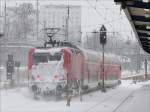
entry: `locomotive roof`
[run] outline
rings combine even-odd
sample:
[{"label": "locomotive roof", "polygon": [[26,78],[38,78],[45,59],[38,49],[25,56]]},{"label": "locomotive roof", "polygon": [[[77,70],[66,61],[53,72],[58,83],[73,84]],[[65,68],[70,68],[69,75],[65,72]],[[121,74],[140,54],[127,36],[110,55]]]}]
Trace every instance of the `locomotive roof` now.
[{"label": "locomotive roof", "polygon": [[[52,48],[37,48],[35,49],[35,53],[52,53],[59,52],[63,49],[65,49],[69,51],[70,52],[72,51],[68,49],[70,49],[70,48],[70,47],[54,47]],[[71,48],[72,49],[76,49],[75,48]],[[77,48],[77,50],[78,50],[78,49]]]},{"label": "locomotive roof", "polygon": [[39,48],[35,49],[35,53],[42,53],[55,52],[60,52],[62,48],[63,47],[59,48]]},{"label": "locomotive roof", "polygon": [[35,49],[35,52],[45,52],[56,51],[60,51],[60,48],[48,48],[42,49],[44,48],[39,48]]}]

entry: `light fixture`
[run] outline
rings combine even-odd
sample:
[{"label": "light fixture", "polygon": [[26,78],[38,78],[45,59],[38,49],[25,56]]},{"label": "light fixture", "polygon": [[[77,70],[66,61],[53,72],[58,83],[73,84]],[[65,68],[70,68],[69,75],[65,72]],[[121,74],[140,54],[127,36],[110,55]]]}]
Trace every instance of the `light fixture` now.
[{"label": "light fixture", "polygon": [[144,9],[144,11],[149,12],[150,12],[150,9]]},{"label": "light fixture", "polygon": [[150,25],[148,25],[147,24],[146,29],[150,29]]},{"label": "light fixture", "polygon": [[145,16],[146,18],[150,18],[150,14],[148,13],[146,13]]},{"label": "light fixture", "polygon": [[143,2],[147,2],[146,3],[150,2],[150,0],[143,0]]}]

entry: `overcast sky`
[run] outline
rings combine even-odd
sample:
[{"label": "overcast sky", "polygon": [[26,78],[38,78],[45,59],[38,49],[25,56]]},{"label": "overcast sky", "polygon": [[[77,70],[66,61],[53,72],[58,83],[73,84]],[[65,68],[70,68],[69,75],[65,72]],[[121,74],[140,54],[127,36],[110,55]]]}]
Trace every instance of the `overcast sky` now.
[{"label": "overcast sky", "polygon": [[[120,11],[120,5],[116,5],[113,0],[39,0],[39,6],[46,4],[63,4],[67,5],[68,3],[71,5],[81,5],[82,7],[82,31],[83,33],[87,32],[91,32],[93,29],[97,29],[98,31],[102,24],[104,24],[110,33],[113,32],[119,32],[126,40],[126,38],[135,39],[134,35],[131,32],[132,30],[130,25],[123,11]],[[23,2],[29,2],[36,6],[36,0],[6,0],[7,2],[7,6],[13,6],[18,5]],[[4,5],[3,1],[5,0],[0,0],[1,2],[1,8],[2,10]]]}]

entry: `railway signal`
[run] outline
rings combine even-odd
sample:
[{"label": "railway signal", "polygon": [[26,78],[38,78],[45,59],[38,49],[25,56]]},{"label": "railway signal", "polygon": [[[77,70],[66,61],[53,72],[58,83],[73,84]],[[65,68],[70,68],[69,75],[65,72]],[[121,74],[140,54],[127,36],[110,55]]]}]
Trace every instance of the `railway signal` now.
[{"label": "railway signal", "polygon": [[105,72],[104,67],[104,45],[105,45],[107,41],[107,40],[106,36],[107,37],[106,33],[106,29],[104,25],[103,24],[100,30],[100,44],[102,45],[103,53],[103,57],[102,70],[102,92],[106,92],[105,85],[105,84],[104,80],[105,82],[104,70]]},{"label": "railway signal", "polygon": [[104,25],[103,24],[100,30],[100,44],[105,45],[107,41],[106,35],[107,37],[106,33],[106,29]]}]

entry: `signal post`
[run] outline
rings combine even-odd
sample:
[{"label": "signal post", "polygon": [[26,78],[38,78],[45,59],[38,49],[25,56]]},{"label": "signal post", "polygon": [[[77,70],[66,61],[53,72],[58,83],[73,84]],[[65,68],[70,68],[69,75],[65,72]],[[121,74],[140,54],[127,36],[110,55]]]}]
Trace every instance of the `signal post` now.
[{"label": "signal post", "polygon": [[105,86],[105,82],[103,81],[105,81],[105,77],[104,70],[105,72],[104,65],[104,57],[105,59],[104,54],[104,47],[107,41],[106,29],[104,25],[102,25],[102,27],[100,29],[100,43],[102,46],[103,55],[102,58],[103,56],[102,67],[102,92],[106,92]]}]

